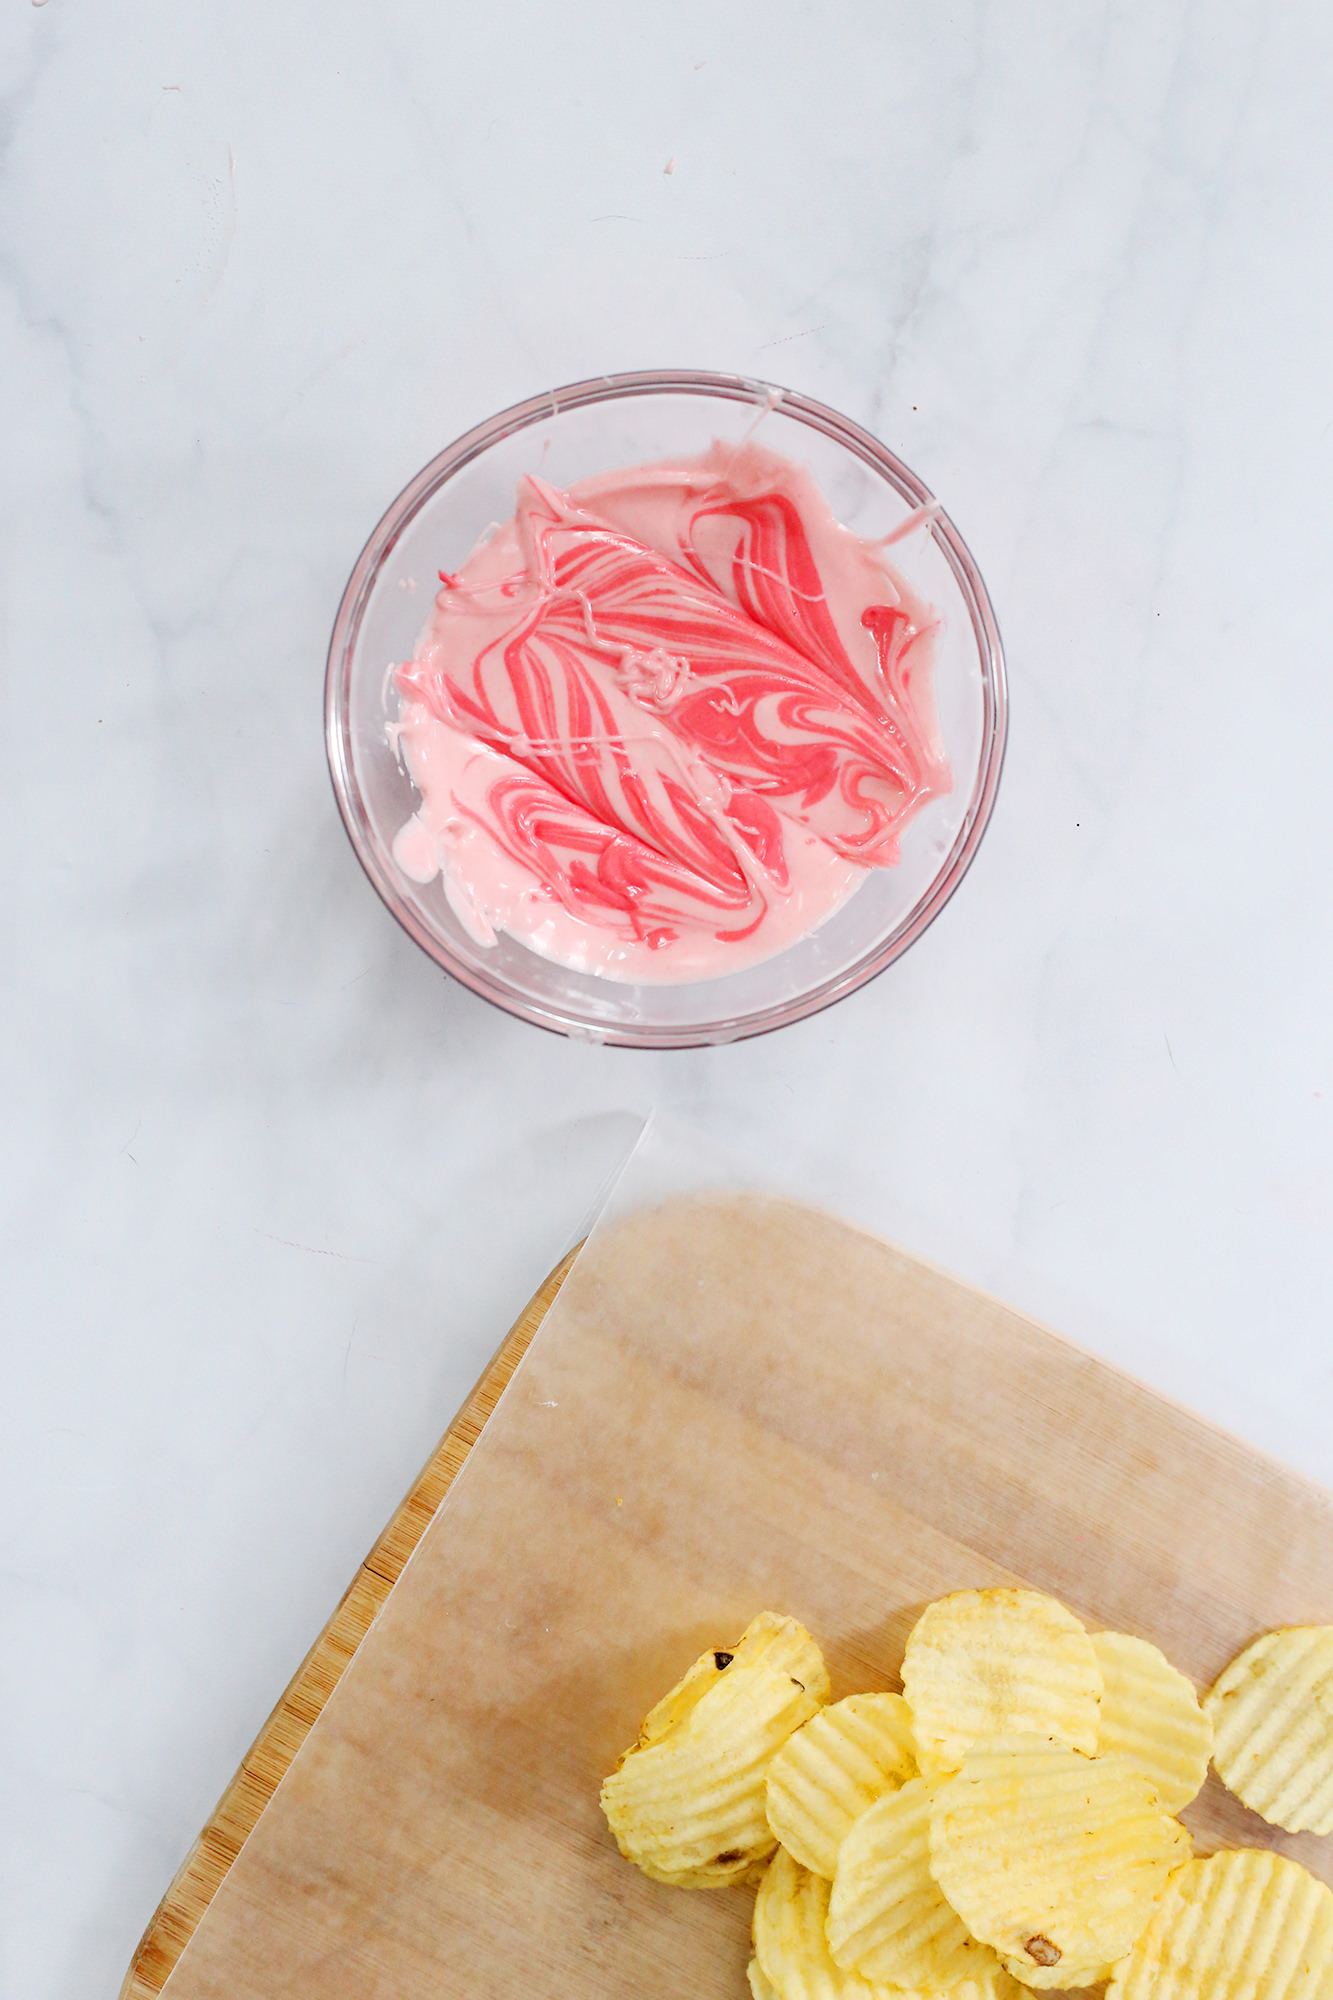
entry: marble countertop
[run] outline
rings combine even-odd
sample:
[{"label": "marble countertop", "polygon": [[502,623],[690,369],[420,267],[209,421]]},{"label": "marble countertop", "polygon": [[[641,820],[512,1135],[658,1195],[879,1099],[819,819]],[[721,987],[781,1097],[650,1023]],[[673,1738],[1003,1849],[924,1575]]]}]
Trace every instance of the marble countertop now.
[{"label": "marble countertop", "polygon": [[[573,1237],[652,1106],[682,1114],[759,1162],[796,1145],[828,1158],[827,1200],[1026,1309],[1313,1475],[1333,1483],[1333,988],[1330,606],[1333,601],[1333,129],[1326,118],[1333,18],[1317,0],[956,5],[571,7],[184,0],[12,0],[0,17],[0,349],[6,1209],[0,1431],[0,1992],[20,2000],[109,1997],[171,1873],[346,1581],[518,1308]],[[762,375],[826,400],[877,431],[941,495],[982,564],[1007,642],[1013,703],[1008,765],[992,827],[963,889],[922,941],[879,981],[819,1019],[730,1049],[654,1057],[572,1044],[522,1026],[443,979],[381,909],[345,843],[323,765],[323,654],[342,583],[368,530],[407,477],[462,429],[535,390],[599,372],[674,364]]]}]

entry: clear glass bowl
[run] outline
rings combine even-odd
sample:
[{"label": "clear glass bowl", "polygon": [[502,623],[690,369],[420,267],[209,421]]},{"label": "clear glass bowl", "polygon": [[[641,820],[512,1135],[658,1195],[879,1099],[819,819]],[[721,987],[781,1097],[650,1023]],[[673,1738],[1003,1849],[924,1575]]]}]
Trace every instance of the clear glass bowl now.
[{"label": "clear glass bowl", "polygon": [[684,371],[606,376],[551,392],[505,410],[463,436],[422,470],[382,517],[352,571],[335,620],[328,657],[325,704],[327,750],[338,805],[358,859],[387,906],[413,939],[450,975],[519,1018],[582,1039],[651,1049],[725,1043],[803,1019],[863,985],[904,952],[946,904],[976,852],[994,802],[1004,753],[1008,701],[1001,641],[985,586],[962,539],[944,513],[891,548],[892,563],[944,617],[935,673],[939,720],[955,783],[951,795],[930,802],[905,828],[899,865],[875,871],[816,931],[767,961],[714,980],[632,985],[570,970],[503,936],[492,948],[476,944],[450,910],[441,883],[415,884],[395,866],[391,844],[418,802],[385,733],[397,709],[391,669],[410,658],[430,610],[438,569],[457,569],[488,525],[511,516],[518,478],[533,470],[560,486],[617,467],[704,450],[713,439],[740,440],[774,397],[758,436],[764,445],[808,466],[842,523],[865,537],[881,537],[932,497],[917,476],[864,429],[813,400],[746,378]]}]

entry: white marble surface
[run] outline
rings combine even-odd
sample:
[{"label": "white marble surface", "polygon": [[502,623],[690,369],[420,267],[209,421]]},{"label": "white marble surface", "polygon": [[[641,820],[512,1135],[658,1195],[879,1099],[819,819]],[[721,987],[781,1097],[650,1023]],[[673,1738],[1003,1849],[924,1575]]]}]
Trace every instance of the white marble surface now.
[{"label": "white marble surface", "polygon": [[[5,1212],[0,1477],[0,1987],[7,2000],[109,1997],[162,1888],[323,1617],[511,1317],[569,1240],[650,1105],[673,1107],[765,1158],[800,1144],[828,1155],[827,1199],[1038,1314],[1313,1474],[1333,1481],[1333,1061],[1329,622],[1333,536],[1332,18],[1322,0],[1020,0],[643,6],[284,0],[9,0],[0,15],[0,658],[3,662]],[[473,421],[538,388],[606,370],[676,364],[766,373],[874,426],[944,497],[988,576],[1011,658],[1014,726],[993,829],[961,894],[898,968],[826,1016],[754,1044],[659,1059],[566,1044],[518,1024],[444,981],[383,913],[347,849],[324,773],[319,704],[325,640],[346,570],[380,510],[421,462]]]}]

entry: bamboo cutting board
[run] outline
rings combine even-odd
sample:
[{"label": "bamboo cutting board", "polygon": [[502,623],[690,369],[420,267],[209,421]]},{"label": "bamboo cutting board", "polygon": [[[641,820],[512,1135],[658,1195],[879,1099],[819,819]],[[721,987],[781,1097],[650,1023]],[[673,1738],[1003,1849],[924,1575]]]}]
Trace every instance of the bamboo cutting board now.
[{"label": "bamboo cutting board", "polygon": [[[1016,1580],[1057,1593],[1089,1622],[1147,1635],[1202,1684],[1260,1628],[1333,1618],[1333,1498],[971,1289],[825,1216],[759,1196],[678,1200],[600,1230],[574,1267],[531,1348],[248,1838],[203,1910],[166,1984],[168,2000],[412,2000],[448,1994],[627,2000],[688,1993],[697,2000],[743,1995],[750,1898],[742,1891],[682,1893],[651,1884],[619,1858],[600,1818],[597,1788],[648,1707],[706,1645],[727,1644],[761,1607],[794,1613],[824,1644],[836,1694],[895,1683],[903,1642],[923,1601],[953,1588]],[[1279,1834],[1248,1814],[1213,1781],[1187,1816],[1200,1844],[1273,1844],[1333,1882],[1333,1841]]]},{"label": "bamboo cutting board", "polygon": [[118,2000],[155,2000],[227,1873],[364,1638],[506,1388],[578,1253],[572,1250],[550,1274],[522,1312],[375,1546],[257,1737],[173,1881],[137,1947]]}]

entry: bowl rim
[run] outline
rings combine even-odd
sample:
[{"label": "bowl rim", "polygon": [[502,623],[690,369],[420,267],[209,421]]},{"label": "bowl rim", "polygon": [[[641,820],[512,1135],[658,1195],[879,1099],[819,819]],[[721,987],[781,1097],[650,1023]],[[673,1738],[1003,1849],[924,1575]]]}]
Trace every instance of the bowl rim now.
[{"label": "bowl rim", "polygon": [[592,405],[643,396],[686,394],[779,409],[838,443],[877,472],[914,508],[938,503],[923,481],[883,443],[859,424],[813,398],[756,377],[685,369],[633,371],[592,377],[535,395],[506,408],[468,430],[424,465],[384,511],[356,559],[338,605],[328,647],[324,689],[325,742],[332,788],[345,831],[361,868],[394,919],[442,971],[514,1017],[573,1039],[641,1049],[712,1047],[766,1033],[818,1013],[876,978],[917,940],[951,900],[977,853],[993,809],[1005,760],[1008,730],[1008,684],[1003,647],[989,593],[967,545],[946,512],[939,511],[926,529],[940,548],[967,605],[982,669],[983,714],[981,751],[971,797],[947,856],[923,897],[864,958],[796,996],[713,1024],[610,1023],[513,991],[504,981],[455,959],[407,900],[374,836],[355,770],[351,732],[350,669],[364,614],[380,573],[407,525],[448,480],[495,444],[532,425]]}]

